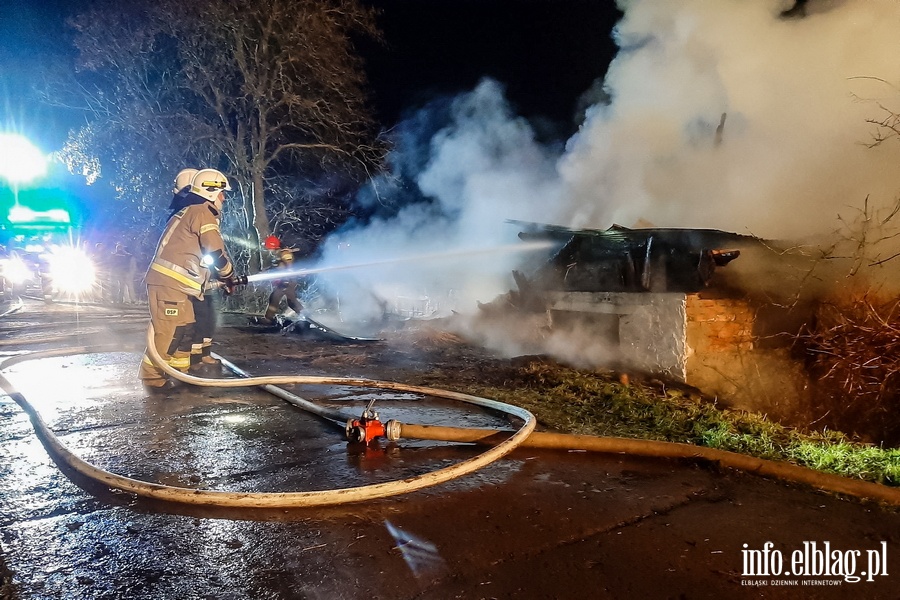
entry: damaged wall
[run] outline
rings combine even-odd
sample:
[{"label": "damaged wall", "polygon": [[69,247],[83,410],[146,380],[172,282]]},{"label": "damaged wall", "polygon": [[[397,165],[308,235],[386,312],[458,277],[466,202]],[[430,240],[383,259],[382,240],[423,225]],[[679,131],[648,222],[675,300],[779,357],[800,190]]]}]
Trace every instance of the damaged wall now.
[{"label": "damaged wall", "polygon": [[552,292],[548,294],[551,313],[607,314],[618,322],[615,335],[599,332],[611,344],[616,344],[623,368],[670,377],[698,388],[725,407],[763,413],[779,420],[800,422],[810,414],[807,380],[802,364],[792,358],[788,348],[761,348],[755,343],[756,311],[749,301],[724,297],[705,291],[697,293]]},{"label": "damaged wall", "polygon": [[762,413],[783,422],[798,423],[812,418],[808,387],[808,377],[801,362],[792,357],[788,347],[760,347],[756,335],[759,325],[757,309],[748,300],[720,297],[713,293],[702,292],[686,296],[686,329],[687,351],[685,357],[685,382],[718,399],[723,407]]},{"label": "damaged wall", "polygon": [[609,342],[617,343],[621,362],[637,370],[668,375],[681,381],[685,380],[686,331],[685,294],[681,293],[576,292],[546,292],[551,312],[600,313],[618,316],[617,339]]}]

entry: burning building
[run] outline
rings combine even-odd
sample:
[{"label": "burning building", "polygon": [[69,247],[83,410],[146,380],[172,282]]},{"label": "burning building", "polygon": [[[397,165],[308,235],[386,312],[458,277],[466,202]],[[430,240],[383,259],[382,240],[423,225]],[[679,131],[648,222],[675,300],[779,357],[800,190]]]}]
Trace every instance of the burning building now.
[{"label": "burning building", "polygon": [[[576,229],[529,223],[517,223],[522,229],[519,237],[525,240],[550,240],[556,243],[552,256],[530,276],[514,272],[517,287],[506,300],[515,307],[531,311],[545,311],[551,328],[577,327],[614,348],[617,365],[626,370],[662,375],[691,385],[731,402],[732,406],[770,412],[773,407],[765,405],[767,395],[776,403],[784,400],[759,390],[759,381],[750,376],[759,372],[759,360],[770,360],[757,351],[757,311],[752,301],[730,283],[722,271],[744,251],[758,249],[762,243],[756,238],[710,229],[646,228],[636,229],[614,226],[606,230]],[[784,382],[776,384],[783,391]],[[779,365],[778,374],[786,371]]]}]

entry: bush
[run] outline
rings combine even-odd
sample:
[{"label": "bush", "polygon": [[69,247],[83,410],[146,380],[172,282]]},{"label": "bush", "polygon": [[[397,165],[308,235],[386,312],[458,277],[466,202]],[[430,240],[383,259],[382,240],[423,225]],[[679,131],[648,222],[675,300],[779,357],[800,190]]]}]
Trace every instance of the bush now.
[{"label": "bush", "polygon": [[876,432],[881,440],[893,445],[900,441],[900,428],[893,417],[900,398],[900,311],[900,302],[895,299],[879,302],[864,297],[840,304],[832,303],[822,304],[817,312],[815,321],[799,335],[798,340],[809,357],[808,367],[821,398],[832,407],[831,422],[856,425],[861,430]]}]

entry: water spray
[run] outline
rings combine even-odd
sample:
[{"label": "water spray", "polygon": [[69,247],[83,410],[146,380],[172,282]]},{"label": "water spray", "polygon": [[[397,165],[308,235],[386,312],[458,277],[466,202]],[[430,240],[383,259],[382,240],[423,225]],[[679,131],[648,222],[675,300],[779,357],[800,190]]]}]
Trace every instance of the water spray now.
[{"label": "water spray", "polygon": [[248,282],[256,282],[277,279],[283,279],[287,276],[294,276],[298,277],[326,272],[376,267],[411,262],[458,258],[489,254],[523,252],[542,250],[554,246],[555,242],[542,240],[529,242],[522,244],[512,244],[494,247],[425,254],[360,263],[341,265],[335,265],[310,268],[276,269],[266,272],[254,274],[247,277]]}]

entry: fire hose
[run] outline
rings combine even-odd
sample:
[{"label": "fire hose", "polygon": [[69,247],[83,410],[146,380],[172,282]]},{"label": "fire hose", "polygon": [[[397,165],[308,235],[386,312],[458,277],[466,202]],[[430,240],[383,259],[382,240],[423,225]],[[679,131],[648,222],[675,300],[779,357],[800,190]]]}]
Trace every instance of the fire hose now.
[{"label": "fire hose", "polygon": [[[306,492],[239,493],[167,486],[136,480],[102,470],[82,460],[64,446],[32,407],[1,373],[0,385],[28,414],[38,435],[52,454],[75,471],[106,486],[145,497],[181,503],[223,507],[266,508],[312,507],[362,501],[402,494],[439,484],[475,471],[521,447],[563,450],[578,450],[649,457],[696,460],[765,477],[808,485],[824,491],[900,506],[900,490],[879,484],[826,473],[788,463],[766,460],[726,451],[680,443],[597,436],[535,432],[535,419],[528,411],[511,405],[451,391],[368,379],[312,376],[278,376],[252,377],[220,355],[224,366],[238,375],[239,379],[206,379],[184,374],[165,364],[154,347],[152,326],[148,329],[147,350],[152,360],[169,375],[184,382],[199,386],[222,387],[258,386],[296,406],[350,431],[354,418],[303,399],[276,386],[282,384],[348,385],[410,392],[461,401],[497,410],[521,419],[524,424],[517,430],[477,429],[408,424],[390,421],[369,431],[363,428],[361,442],[376,434],[391,440],[409,438],[489,445],[490,449],[479,455],[446,468],[405,480],[352,488]],[[9,358],[0,363],[0,372],[13,364],[27,360],[96,352],[121,352],[123,347],[101,347],[97,346],[44,351]],[[371,404],[356,423],[366,419]]]},{"label": "fire hose", "polygon": [[[740,470],[763,477],[804,484],[824,491],[879,501],[900,506],[900,489],[826,473],[793,464],[762,459],[742,454],[683,443],[600,436],[533,431],[517,447],[552,450],[580,451],[648,457],[703,461],[727,468]],[[381,435],[388,440],[411,439],[490,445],[501,443],[515,432],[509,430],[451,427],[403,423],[390,419],[384,424]],[[294,405],[340,424],[340,419],[348,418],[341,413],[328,413],[327,409],[296,396],[274,385],[265,385],[264,389]],[[250,377],[226,358],[216,355],[228,369],[243,377]]]},{"label": "fire hose", "polygon": [[[134,479],[103,470],[85,461],[66,448],[34,409],[6,378],[0,375],[0,385],[28,414],[38,435],[52,454],[76,472],[107,487],[143,497],[179,503],[236,508],[286,508],[324,506],[369,500],[407,493],[446,482],[478,470],[503,457],[523,442],[534,429],[537,420],[525,409],[487,399],[450,391],[368,379],[312,376],[274,376],[233,379],[207,379],[184,374],[168,365],[154,348],[152,323],[147,330],[147,352],[153,362],[169,375],[184,382],[199,386],[224,387],[269,386],[276,384],[309,384],[357,386],[417,393],[465,402],[501,412],[522,420],[522,426],[508,438],[478,455],[438,470],[401,480],[350,488],[301,492],[272,492],[242,493],[168,486]],[[122,351],[120,346],[116,348],[76,348],[46,351],[13,357],[0,363],[0,371],[16,363],[31,359],[104,351]],[[320,416],[347,419],[342,413],[327,411]],[[316,406],[309,402],[308,410]]]}]

